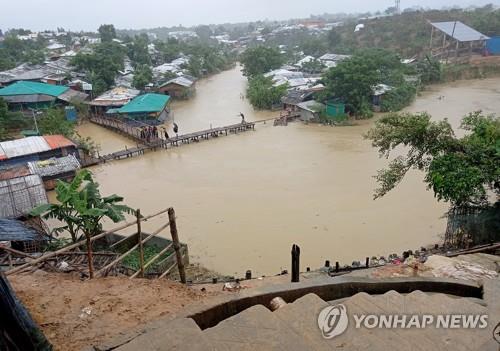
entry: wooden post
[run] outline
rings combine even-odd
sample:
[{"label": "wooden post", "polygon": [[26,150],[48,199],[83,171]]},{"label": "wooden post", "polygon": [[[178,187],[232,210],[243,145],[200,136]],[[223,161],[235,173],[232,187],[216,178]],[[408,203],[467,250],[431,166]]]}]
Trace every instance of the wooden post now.
[{"label": "wooden post", "polygon": [[92,243],[90,234],[86,235],[87,254],[89,273],[89,278],[91,279],[94,277],[93,266],[92,244]]},{"label": "wooden post", "polygon": [[292,261],[291,270],[292,268],[291,282],[299,282],[300,280],[299,274],[300,270],[300,249],[298,245],[294,244],[292,247],[291,255],[292,257]]},{"label": "wooden post", "polygon": [[137,232],[139,247],[139,256],[140,270],[140,274],[143,279],[144,275],[144,255],[142,238],[141,223],[141,218],[140,209],[136,209],[137,228]]},{"label": "wooden post", "polygon": [[180,244],[176,224],[175,212],[173,208],[168,208],[168,212],[170,227],[171,234],[175,252],[176,254],[178,269],[180,278],[182,283],[186,285],[186,278],[184,265],[182,255],[180,249]]}]

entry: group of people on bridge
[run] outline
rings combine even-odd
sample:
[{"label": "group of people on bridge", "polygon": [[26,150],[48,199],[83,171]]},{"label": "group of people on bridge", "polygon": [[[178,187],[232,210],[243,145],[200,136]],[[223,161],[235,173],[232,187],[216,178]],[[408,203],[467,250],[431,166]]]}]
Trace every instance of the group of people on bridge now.
[{"label": "group of people on bridge", "polygon": [[[141,128],[140,129],[140,139],[145,141],[149,143],[149,142],[154,141],[160,139],[169,140],[170,138],[166,128],[165,127],[161,127],[161,131],[159,127],[155,126],[145,126]],[[175,122],[173,125],[173,130],[177,137],[178,133],[178,126]]]}]

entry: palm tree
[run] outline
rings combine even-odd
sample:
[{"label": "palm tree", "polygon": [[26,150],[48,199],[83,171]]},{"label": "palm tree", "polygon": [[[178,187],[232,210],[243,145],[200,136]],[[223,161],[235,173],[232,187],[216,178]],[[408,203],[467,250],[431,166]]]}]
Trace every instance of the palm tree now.
[{"label": "palm tree", "polygon": [[64,225],[53,229],[53,233],[59,234],[66,231],[70,234],[73,242],[76,242],[84,236],[87,242],[87,253],[89,268],[89,277],[93,278],[92,246],[91,239],[94,236],[102,232],[102,218],[110,218],[115,223],[124,220],[126,213],[133,214],[135,211],[128,206],[121,204],[124,198],[114,194],[106,197],[102,197],[99,190],[99,184],[94,181],[91,172],[87,170],[81,170],[70,183],[58,180],[55,190],[56,190],[58,204],[47,204],[39,206],[31,212],[31,216],[41,216],[45,219],[54,218],[64,223]]}]

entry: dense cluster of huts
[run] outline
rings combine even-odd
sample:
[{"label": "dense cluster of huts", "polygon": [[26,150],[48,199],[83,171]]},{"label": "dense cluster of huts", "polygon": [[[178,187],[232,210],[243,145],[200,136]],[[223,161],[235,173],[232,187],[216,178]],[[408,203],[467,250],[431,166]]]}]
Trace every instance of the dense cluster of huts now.
[{"label": "dense cluster of huts", "polygon": [[[40,246],[49,239],[45,224],[38,218],[30,217],[31,210],[37,206],[47,204],[48,200],[46,191],[54,188],[57,179],[71,179],[80,167],[78,152],[76,145],[65,137],[57,135],[46,136],[32,136],[16,140],[0,142],[0,245],[24,252],[39,252]],[[0,264],[4,264],[9,255],[0,256]]]}]

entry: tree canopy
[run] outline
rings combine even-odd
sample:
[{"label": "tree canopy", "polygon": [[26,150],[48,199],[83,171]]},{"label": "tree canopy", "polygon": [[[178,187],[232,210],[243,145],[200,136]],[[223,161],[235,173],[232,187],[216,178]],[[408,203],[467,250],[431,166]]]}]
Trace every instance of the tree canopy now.
[{"label": "tree canopy", "polygon": [[260,109],[270,109],[273,105],[281,103],[281,97],[285,95],[287,90],[287,84],[276,87],[274,87],[271,78],[267,78],[261,75],[259,75],[249,79],[247,90],[247,96],[250,102],[255,108]]},{"label": "tree canopy", "polygon": [[243,53],[241,57],[241,61],[244,67],[243,71],[244,75],[251,77],[256,75],[265,73],[271,70],[278,68],[284,64],[285,60],[283,56],[277,49],[260,46],[259,47],[248,49]]},{"label": "tree canopy", "polygon": [[495,116],[486,116],[479,112],[475,112],[463,117],[461,127],[466,132],[464,136],[458,138],[447,120],[433,121],[428,113],[408,114],[391,114],[383,117],[377,121],[376,126],[365,135],[379,151],[381,156],[389,157],[391,152],[401,146],[405,147],[406,155],[397,157],[391,161],[387,169],[381,170],[376,176],[379,186],[375,193],[375,198],[382,197],[399,184],[410,169],[417,169],[425,172],[425,181],[438,199],[449,202],[454,206],[479,206],[488,204],[488,192],[496,194],[497,200],[500,195],[500,118]]},{"label": "tree canopy", "polygon": [[133,85],[136,89],[143,90],[147,84],[149,84],[152,80],[153,76],[151,68],[147,65],[143,64],[143,65],[138,66],[134,72],[133,83]]},{"label": "tree canopy", "polygon": [[341,62],[335,67],[327,71],[323,78],[325,85],[325,91],[321,94],[322,100],[339,99],[345,102],[356,115],[365,116],[371,115],[371,103],[370,98],[373,93],[373,87],[382,83],[392,86],[400,86],[403,82],[403,74],[406,68],[401,62],[399,57],[392,52],[381,49],[371,49],[361,51],[353,55],[352,57]]},{"label": "tree canopy", "polygon": [[115,37],[116,39],[116,32],[115,28],[113,24],[102,24],[98,29],[99,34],[101,39],[101,42],[111,42]]},{"label": "tree canopy", "polygon": [[104,91],[114,84],[115,78],[119,71],[123,69],[124,65],[125,48],[114,42],[106,42],[95,45],[93,53],[79,53],[73,58],[71,62],[77,69],[86,73],[90,81],[94,86],[94,93],[97,95]]}]

